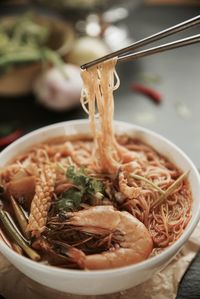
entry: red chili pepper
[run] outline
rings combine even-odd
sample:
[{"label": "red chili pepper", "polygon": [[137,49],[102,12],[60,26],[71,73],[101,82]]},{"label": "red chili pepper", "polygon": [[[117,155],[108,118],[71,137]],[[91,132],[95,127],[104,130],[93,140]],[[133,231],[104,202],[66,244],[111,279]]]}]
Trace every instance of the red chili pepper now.
[{"label": "red chili pepper", "polygon": [[131,90],[142,94],[147,96],[148,97],[157,104],[159,104],[162,100],[161,94],[153,89],[149,87],[144,86],[143,84],[136,83],[131,85]]},{"label": "red chili pepper", "polygon": [[13,132],[4,137],[1,137],[0,140],[0,147],[4,147],[11,143],[17,139],[22,136],[23,133],[22,130],[18,129]]}]

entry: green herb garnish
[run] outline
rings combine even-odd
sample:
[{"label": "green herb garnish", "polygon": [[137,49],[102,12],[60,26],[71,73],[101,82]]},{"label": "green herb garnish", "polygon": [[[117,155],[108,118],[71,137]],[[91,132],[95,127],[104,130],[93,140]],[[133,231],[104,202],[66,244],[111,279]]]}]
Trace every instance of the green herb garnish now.
[{"label": "green herb garnish", "polygon": [[100,204],[102,199],[104,196],[104,187],[102,182],[92,178],[87,174],[85,169],[84,168],[76,169],[76,167],[72,165],[70,165],[67,169],[66,174],[67,178],[76,186],[76,188],[72,188],[63,193],[56,202],[56,209],[59,211],[65,210],[66,211],[73,211],[78,209],[80,205],[83,198],[87,196],[93,204]]},{"label": "green herb garnish", "polygon": [[81,191],[75,189],[71,189],[65,192],[61,195],[56,203],[56,209],[59,211],[65,210],[66,211],[73,211],[77,209],[80,205],[83,194]]},{"label": "green herb garnish", "polygon": [[71,180],[79,189],[83,191],[83,193],[87,193],[94,196],[97,194],[101,193],[103,196],[104,189],[103,184],[102,182],[92,178],[91,177],[87,175],[86,171],[83,167],[78,170],[75,168],[76,167],[72,165],[68,167],[66,174],[67,178]]}]

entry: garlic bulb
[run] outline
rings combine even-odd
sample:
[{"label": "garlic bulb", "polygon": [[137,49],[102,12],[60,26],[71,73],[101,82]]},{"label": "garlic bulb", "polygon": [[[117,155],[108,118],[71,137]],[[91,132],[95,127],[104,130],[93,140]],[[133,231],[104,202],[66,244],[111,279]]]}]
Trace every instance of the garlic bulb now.
[{"label": "garlic bulb", "polygon": [[68,54],[67,58],[69,62],[80,66],[81,65],[105,55],[109,52],[108,48],[104,42],[99,38],[91,37],[81,37],[75,41],[74,46],[70,53]]},{"label": "garlic bulb", "polygon": [[33,91],[40,102],[45,106],[54,110],[60,111],[63,110],[67,110],[74,107],[80,103],[80,96],[82,85],[82,80],[80,76],[80,68],[74,65],[70,64],[65,64],[63,67],[63,71],[67,74],[65,76],[55,67],[50,68],[52,69],[47,70],[38,77],[34,83]]}]

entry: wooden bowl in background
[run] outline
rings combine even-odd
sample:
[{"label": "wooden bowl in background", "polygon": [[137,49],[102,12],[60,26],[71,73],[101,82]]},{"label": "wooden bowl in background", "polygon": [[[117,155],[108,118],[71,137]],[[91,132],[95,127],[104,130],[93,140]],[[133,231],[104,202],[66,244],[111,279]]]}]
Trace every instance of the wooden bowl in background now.
[{"label": "wooden bowl in background", "polygon": [[[33,82],[37,75],[41,72],[42,68],[42,62],[32,62],[30,63],[25,63],[14,66],[3,74],[0,74],[0,96],[7,96],[11,97],[23,95],[31,92]],[[47,45],[50,49],[54,50],[61,56],[65,56],[71,49],[73,45],[75,38],[75,33],[70,23],[59,19],[47,16],[37,15],[33,19],[39,24],[50,28],[50,35],[48,39]],[[16,19],[16,16],[12,16],[10,17],[6,17],[0,21],[7,25],[11,26]]]}]

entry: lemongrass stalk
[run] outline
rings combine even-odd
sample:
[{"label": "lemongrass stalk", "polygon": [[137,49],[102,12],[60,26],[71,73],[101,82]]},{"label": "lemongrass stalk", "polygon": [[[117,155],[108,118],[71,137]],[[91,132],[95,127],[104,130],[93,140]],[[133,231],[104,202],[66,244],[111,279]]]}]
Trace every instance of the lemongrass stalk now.
[{"label": "lemongrass stalk", "polygon": [[161,204],[167,197],[173,193],[181,182],[185,179],[189,172],[190,171],[186,171],[165,191],[166,192],[152,204],[151,208],[155,208]]},{"label": "lemongrass stalk", "polygon": [[164,195],[165,193],[165,191],[163,190],[158,186],[151,181],[146,178],[142,176],[138,175],[132,173],[131,176],[133,178],[137,180],[141,180],[145,182],[150,185],[159,192]]},{"label": "lemongrass stalk", "polygon": [[26,231],[28,223],[28,222],[21,208],[16,201],[12,195],[10,198],[11,204],[17,220],[19,225],[21,229],[22,234],[28,239],[30,239],[30,235],[29,232]]},{"label": "lemongrass stalk", "polygon": [[18,254],[23,255],[23,252],[20,246],[17,244],[13,242],[12,245],[13,250],[17,252]]},{"label": "lemongrass stalk", "polygon": [[10,221],[7,216],[7,213],[1,209],[0,210],[0,219],[5,229],[10,236],[24,251],[31,259],[35,261],[39,261],[41,258],[39,254],[34,250],[30,247],[28,245],[23,239],[20,235],[15,229],[11,222]]},{"label": "lemongrass stalk", "polygon": [[10,240],[8,240],[8,239],[5,235],[1,228],[0,229],[0,240],[2,240],[6,243],[8,247],[12,248],[12,246]]}]

